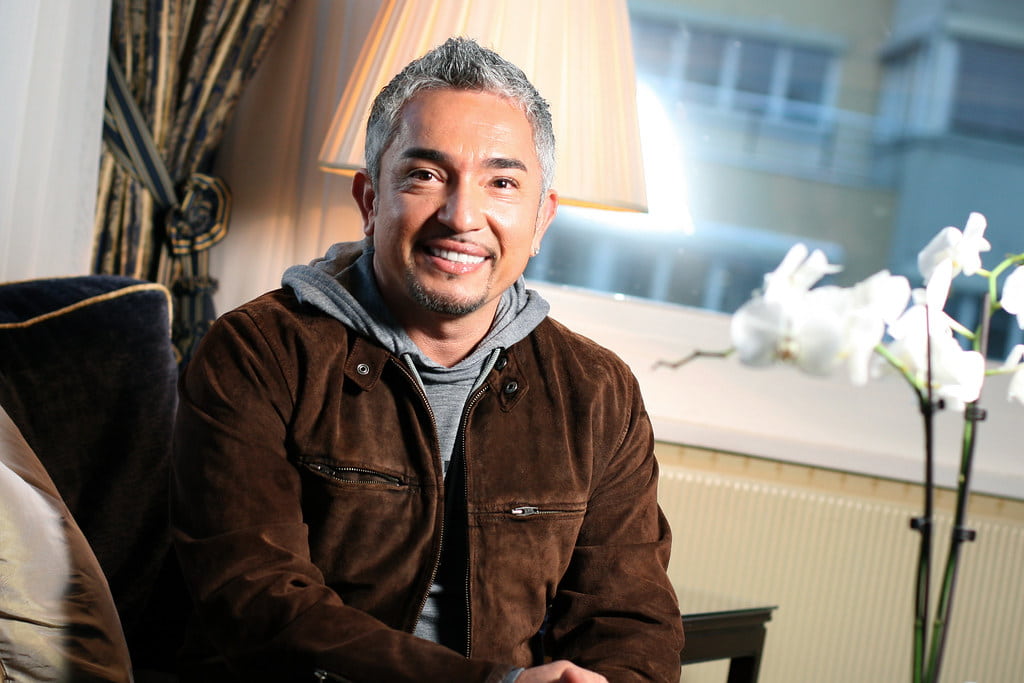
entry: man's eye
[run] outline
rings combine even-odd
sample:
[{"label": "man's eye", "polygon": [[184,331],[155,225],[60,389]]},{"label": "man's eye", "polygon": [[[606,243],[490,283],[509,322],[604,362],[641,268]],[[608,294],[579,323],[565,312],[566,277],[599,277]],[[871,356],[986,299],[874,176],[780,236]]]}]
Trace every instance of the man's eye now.
[{"label": "man's eye", "polygon": [[408,178],[415,181],[428,182],[437,179],[437,175],[432,171],[424,169],[415,169],[408,174]]},{"label": "man's eye", "polygon": [[500,189],[513,189],[518,186],[512,179],[508,178],[498,178],[493,181],[494,186]]}]

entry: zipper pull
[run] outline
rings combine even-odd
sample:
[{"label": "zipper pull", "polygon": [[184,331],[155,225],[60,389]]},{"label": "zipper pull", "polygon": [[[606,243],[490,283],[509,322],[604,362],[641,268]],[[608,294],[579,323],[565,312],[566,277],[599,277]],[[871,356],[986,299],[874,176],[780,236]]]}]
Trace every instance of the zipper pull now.
[{"label": "zipper pull", "polygon": [[539,508],[535,506],[521,506],[510,509],[511,515],[521,517],[534,515],[540,512]]}]

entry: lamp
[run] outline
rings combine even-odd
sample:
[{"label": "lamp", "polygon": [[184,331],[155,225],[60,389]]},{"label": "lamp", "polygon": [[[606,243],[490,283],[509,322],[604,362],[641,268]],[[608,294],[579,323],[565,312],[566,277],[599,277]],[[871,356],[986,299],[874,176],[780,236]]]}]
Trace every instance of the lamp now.
[{"label": "lamp", "polygon": [[553,184],[564,204],[631,211],[647,211],[637,113],[634,66],[626,0],[384,0],[342,96],[320,155],[320,166],[325,170],[351,174],[364,166],[365,123],[374,97],[406,64],[453,36],[471,37],[520,67],[550,104],[557,147],[556,171]]}]

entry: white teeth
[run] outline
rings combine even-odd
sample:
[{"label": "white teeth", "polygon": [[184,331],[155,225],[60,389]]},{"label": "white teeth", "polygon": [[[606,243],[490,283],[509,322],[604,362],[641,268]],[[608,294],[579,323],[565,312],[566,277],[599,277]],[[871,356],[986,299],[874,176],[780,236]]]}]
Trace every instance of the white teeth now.
[{"label": "white teeth", "polygon": [[482,263],[485,259],[481,257],[454,251],[439,249],[430,249],[431,254],[440,258],[458,263],[469,264],[475,264]]}]

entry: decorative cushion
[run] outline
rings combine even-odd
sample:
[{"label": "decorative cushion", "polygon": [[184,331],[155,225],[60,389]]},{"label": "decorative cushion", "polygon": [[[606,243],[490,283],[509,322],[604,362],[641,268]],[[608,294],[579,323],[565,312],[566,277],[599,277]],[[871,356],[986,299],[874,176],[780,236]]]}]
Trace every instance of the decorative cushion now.
[{"label": "decorative cushion", "polygon": [[170,339],[170,299],[167,289],[159,285],[121,276],[94,275],[65,278],[50,278],[0,285],[0,401],[44,466],[91,546],[109,583],[136,666],[166,654],[148,652],[149,648],[165,649],[173,645],[157,632],[174,624],[164,609],[168,603],[182,611],[181,595],[153,586],[168,579],[180,589],[171,551],[168,512],[169,455],[176,402],[177,365]]},{"label": "decorative cushion", "polygon": [[90,547],[60,497],[50,477],[7,414],[0,409],[0,599],[0,678],[16,681],[97,681],[124,682],[131,681],[129,655],[108,584]]}]

